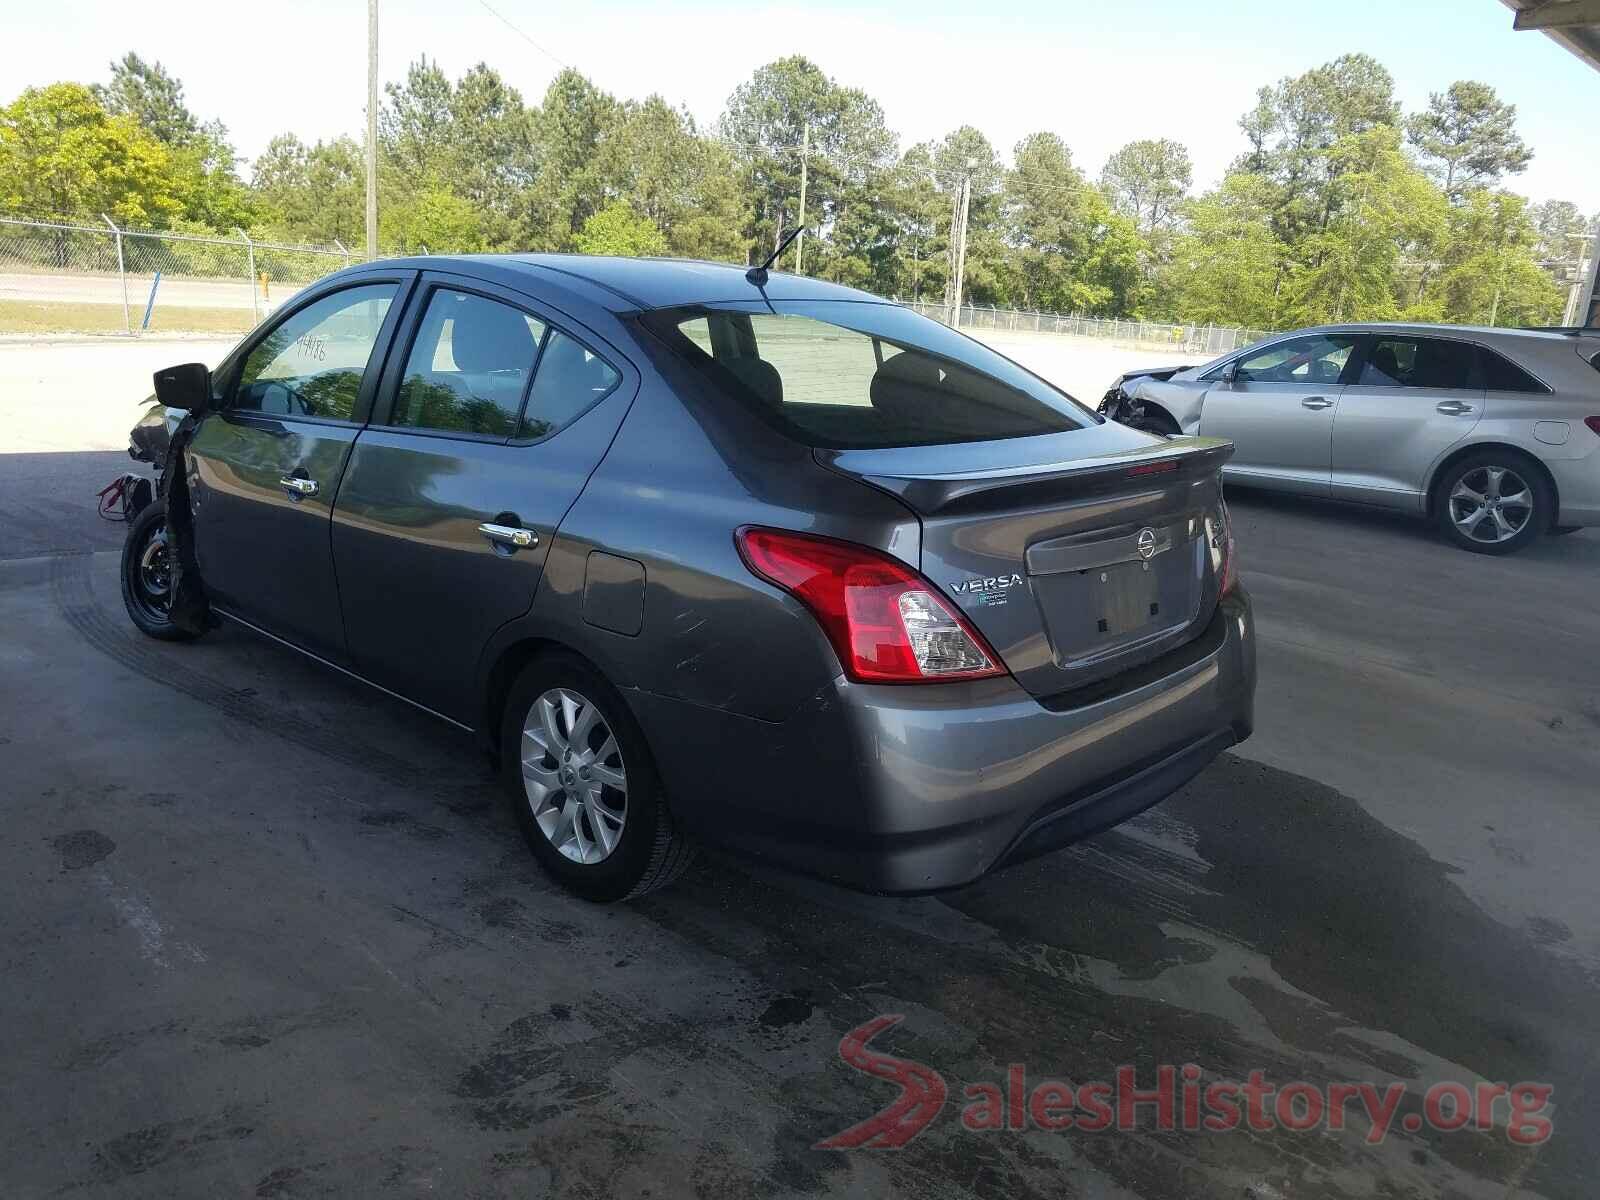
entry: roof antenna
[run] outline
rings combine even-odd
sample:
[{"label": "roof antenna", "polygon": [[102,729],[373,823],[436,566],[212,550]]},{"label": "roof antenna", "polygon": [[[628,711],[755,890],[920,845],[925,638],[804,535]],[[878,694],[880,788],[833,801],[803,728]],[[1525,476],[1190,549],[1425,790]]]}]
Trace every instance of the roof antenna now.
[{"label": "roof antenna", "polygon": [[795,228],[785,236],[770,256],[759,266],[751,267],[746,273],[747,280],[758,287],[764,287],[768,280],[769,269],[801,232],[804,228],[803,224]]}]

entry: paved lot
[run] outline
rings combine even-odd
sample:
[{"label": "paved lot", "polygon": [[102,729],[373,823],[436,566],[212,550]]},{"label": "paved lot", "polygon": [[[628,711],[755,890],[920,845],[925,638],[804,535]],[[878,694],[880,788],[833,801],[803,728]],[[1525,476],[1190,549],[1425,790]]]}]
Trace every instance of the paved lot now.
[{"label": "paved lot", "polygon": [[[1257,736],[1130,826],[949,896],[893,902],[709,856],[675,889],[635,905],[597,910],[550,889],[529,859],[482,761],[464,739],[404,707],[231,629],[184,648],[139,639],[121,611],[107,533],[88,509],[34,515],[0,492],[0,731],[8,822],[0,850],[0,1181],[7,1196],[546,1196],[1589,1196],[1596,1166],[1599,927],[1595,777],[1600,766],[1600,536],[1588,531],[1501,561],[1455,552],[1413,522],[1231,490],[1246,582],[1258,602],[1262,668]],[[1028,1079],[1112,1080],[1117,1066],[1190,1063],[1226,1079],[1406,1082],[1408,1115],[1429,1082],[1540,1081],[1554,1085],[1554,1136],[1535,1152],[1488,1133],[1397,1132],[1369,1147],[1363,1116],[1338,1132],[1124,1133],[963,1130],[963,1088],[1025,1063]],[[941,1072],[951,1096],[928,1130],[903,1150],[820,1151],[812,1144],[879,1110],[896,1089],[841,1062],[840,1036],[885,1012],[906,1017],[872,1044]],[[24,537],[53,557],[23,556]]]}]

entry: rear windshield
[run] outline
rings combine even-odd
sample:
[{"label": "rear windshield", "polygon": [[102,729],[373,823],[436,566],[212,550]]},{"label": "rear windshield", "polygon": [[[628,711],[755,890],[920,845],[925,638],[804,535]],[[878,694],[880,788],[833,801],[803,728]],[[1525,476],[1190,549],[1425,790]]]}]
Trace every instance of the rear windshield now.
[{"label": "rear windshield", "polygon": [[1073,430],[1098,422],[1096,417],[1062,392],[983,345],[898,306],[871,303],[773,301],[665,309],[646,314],[646,324],[718,390],[735,398],[807,445],[843,449],[942,444],[1015,438]]}]

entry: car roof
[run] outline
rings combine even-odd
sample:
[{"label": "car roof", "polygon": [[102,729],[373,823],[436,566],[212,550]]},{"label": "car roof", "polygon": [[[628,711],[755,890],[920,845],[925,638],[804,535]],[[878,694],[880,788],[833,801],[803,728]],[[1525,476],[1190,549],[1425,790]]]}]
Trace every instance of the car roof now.
[{"label": "car roof", "polygon": [[791,300],[823,300],[886,303],[882,298],[860,290],[807,277],[772,272],[763,288],[746,278],[747,266],[696,260],[540,253],[532,254],[433,255],[362,265],[384,265],[467,274],[518,274],[535,276],[545,285],[581,292],[590,300],[616,312],[734,301]]},{"label": "car roof", "polygon": [[1466,335],[1477,337],[1532,339],[1570,343],[1573,337],[1600,331],[1542,329],[1401,322],[1350,322],[1304,328],[1277,335],[1338,332],[1351,333],[1406,333],[1437,336]]}]

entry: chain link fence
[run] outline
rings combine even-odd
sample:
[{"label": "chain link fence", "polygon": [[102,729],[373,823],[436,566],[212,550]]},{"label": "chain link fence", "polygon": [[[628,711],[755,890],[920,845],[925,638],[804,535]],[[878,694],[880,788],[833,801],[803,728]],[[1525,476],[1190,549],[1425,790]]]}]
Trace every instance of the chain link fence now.
[{"label": "chain link fence", "polygon": [[1057,335],[1099,339],[1129,348],[1155,351],[1168,349],[1188,355],[1219,356],[1267,337],[1272,332],[1239,327],[1190,324],[1169,324],[1135,320],[1091,318],[1057,313],[962,305],[958,321],[953,321],[950,305],[916,302],[906,306],[925,316],[967,331]]},{"label": "chain link fence", "polygon": [[117,332],[133,334],[151,330],[243,332],[307,284],[363,257],[345,249],[303,246],[253,240],[241,230],[235,238],[170,231],[153,232],[122,228],[105,217],[98,226],[81,220],[31,220],[0,217],[0,332]]},{"label": "chain link fence", "polygon": [[[349,250],[253,240],[241,231],[235,237],[122,228],[105,216],[96,224],[79,219],[41,220],[0,217],[0,332],[119,332],[133,334],[150,330],[244,332],[308,283],[364,257]],[[1067,314],[963,305],[956,322],[948,305],[914,302],[907,306],[927,317],[971,331],[1055,335],[1097,339],[1122,347],[1213,357],[1266,337],[1266,331],[1223,326],[1091,318]]]}]

